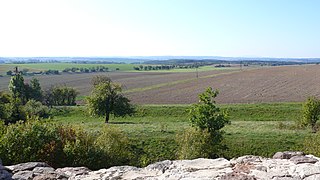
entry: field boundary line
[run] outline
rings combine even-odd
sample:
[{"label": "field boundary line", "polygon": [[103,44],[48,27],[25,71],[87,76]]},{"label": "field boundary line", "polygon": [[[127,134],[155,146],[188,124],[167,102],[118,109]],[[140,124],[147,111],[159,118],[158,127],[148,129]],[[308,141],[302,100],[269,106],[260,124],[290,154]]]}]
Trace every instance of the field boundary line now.
[{"label": "field boundary line", "polygon": [[163,83],[155,85],[153,85],[141,88],[136,88],[129,90],[123,91],[123,93],[128,93],[141,92],[158,88],[167,86],[180,84],[183,83],[191,82],[198,79],[203,79],[215,77],[223,75],[227,75],[241,72],[255,70],[256,68],[253,69],[241,70],[226,72],[210,75],[204,76],[197,78],[191,78],[183,80],[173,81],[174,82]]}]

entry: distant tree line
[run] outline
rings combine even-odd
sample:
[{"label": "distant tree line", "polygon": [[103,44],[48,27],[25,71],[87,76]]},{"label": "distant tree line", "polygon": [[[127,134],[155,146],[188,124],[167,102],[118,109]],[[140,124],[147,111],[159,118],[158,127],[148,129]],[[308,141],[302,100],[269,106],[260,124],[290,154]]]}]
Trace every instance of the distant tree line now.
[{"label": "distant tree line", "polygon": [[134,66],[133,68],[134,70],[143,71],[159,70],[163,70],[180,69],[188,69],[197,68],[201,66],[203,66],[203,64],[187,64],[181,65],[183,64],[178,64],[176,65],[146,65]]},{"label": "distant tree line", "polygon": [[105,66],[95,66],[97,67],[82,68],[82,67],[80,68],[76,67],[66,68],[63,70],[61,71],[64,72],[70,72],[74,73],[76,72],[85,73],[100,72],[108,72],[109,70],[109,68]]},{"label": "distant tree line", "polygon": [[[37,72],[30,72],[29,69],[25,68],[21,70],[23,71],[18,72],[25,76],[42,75],[60,75],[62,71],[62,73],[87,73],[104,72],[109,72],[110,70],[108,67],[104,66],[97,66],[95,67],[82,68],[74,67],[66,68],[61,71],[57,70],[53,70],[51,69],[43,71]],[[10,76],[14,75],[14,71],[10,70],[6,72],[6,75]],[[114,69],[117,71],[121,69],[119,68]]]}]

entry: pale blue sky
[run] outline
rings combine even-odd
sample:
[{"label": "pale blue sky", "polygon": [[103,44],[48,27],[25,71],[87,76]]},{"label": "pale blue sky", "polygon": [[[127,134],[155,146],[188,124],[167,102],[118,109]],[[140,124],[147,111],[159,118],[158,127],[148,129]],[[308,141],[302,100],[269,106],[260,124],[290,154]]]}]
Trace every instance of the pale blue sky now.
[{"label": "pale blue sky", "polygon": [[0,56],[148,56],[174,55],[179,56],[221,56],[236,57],[240,56],[253,57],[320,57],[320,0],[0,0]]}]

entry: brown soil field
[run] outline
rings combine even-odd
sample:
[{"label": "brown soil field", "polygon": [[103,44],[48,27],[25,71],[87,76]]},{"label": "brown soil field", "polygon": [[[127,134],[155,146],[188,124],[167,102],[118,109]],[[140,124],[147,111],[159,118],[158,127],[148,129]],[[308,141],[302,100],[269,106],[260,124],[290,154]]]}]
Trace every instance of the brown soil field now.
[{"label": "brown soil field", "polygon": [[[195,72],[178,73],[176,72],[171,73],[155,72],[116,72],[102,73],[111,77],[114,81],[123,85],[124,92],[135,104],[183,104],[196,103],[198,100],[198,94],[202,92],[209,86],[214,88],[219,89],[220,93],[216,99],[218,103],[243,103],[278,102],[299,102],[304,101],[307,97],[312,95],[320,97],[320,65],[305,65],[303,66],[264,67],[259,68],[238,70],[240,69],[219,70],[199,72],[199,77],[197,80]],[[99,73],[91,73],[89,74],[76,74],[48,75],[36,76],[44,89],[48,88],[53,85],[66,85],[76,88],[80,93],[80,95],[88,95],[91,90],[90,79]],[[8,87],[9,77],[0,77],[0,91],[7,91]],[[33,77],[25,77],[27,82]]]},{"label": "brown soil field", "polygon": [[[90,82],[92,78],[97,75],[106,75],[110,77],[113,81],[118,83],[122,85],[124,91],[128,91],[133,90],[140,91],[140,88],[151,87],[155,85],[164,84],[184,80],[196,78],[196,73],[194,72],[183,73],[179,72],[180,73],[148,72],[109,72],[107,73],[67,73],[60,75],[43,75],[33,76],[39,79],[41,85],[43,89],[47,89],[54,85],[64,85],[76,88],[79,91],[80,95],[89,95],[92,89],[91,83]],[[221,70],[207,71],[199,72],[199,77],[203,77],[222,73],[236,71],[233,69],[228,70]],[[8,85],[11,77],[6,76],[4,77],[0,77],[0,91],[8,91]],[[25,82],[28,82],[33,78],[29,76],[24,76]]]},{"label": "brown soil field", "polygon": [[298,102],[305,101],[306,98],[311,95],[320,97],[320,65],[307,65],[305,66],[290,66],[274,67],[255,69],[245,70],[217,76],[205,78],[200,78],[193,81],[162,87],[141,92],[128,93],[128,95],[133,102],[140,104],[183,104],[196,103],[198,100],[198,94],[202,92],[209,86],[219,90],[220,93],[216,99],[217,103],[250,103],[273,102]]}]

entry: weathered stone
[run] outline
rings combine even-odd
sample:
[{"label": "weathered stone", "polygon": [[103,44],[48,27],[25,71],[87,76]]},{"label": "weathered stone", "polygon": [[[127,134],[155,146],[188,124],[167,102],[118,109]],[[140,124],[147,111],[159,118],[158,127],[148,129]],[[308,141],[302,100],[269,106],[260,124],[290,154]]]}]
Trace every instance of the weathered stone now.
[{"label": "weathered stone", "polygon": [[294,157],[290,158],[290,162],[291,161],[296,164],[307,163],[314,163],[318,162],[318,160],[314,158],[305,156],[292,156]]},{"label": "weathered stone", "polygon": [[235,164],[248,163],[248,162],[253,163],[258,163],[262,162],[263,158],[259,156],[248,155],[246,156],[239,157],[235,159],[232,159],[230,160],[231,164]]},{"label": "weathered stone", "polygon": [[296,151],[286,151],[282,152],[278,152],[273,155],[273,159],[289,159],[295,156],[302,156],[306,155],[302,152]]},{"label": "weathered stone", "polygon": [[0,180],[11,180],[12,174],[8,172],[8,169],[2,165],[2,161],[0,158]]},{"label": "weathered stone", "polygon": [[64,175],[54,172],[50,172],[52,173],[48,173],[40,174],[34,177],[33,180],[68,180],[68,177]]},{"label": "weathered stone", "polygon": [[14,173],[21,171],[28,171],[26,170],[32,171],[34,168],[39,167],[50,167],[49,165],[43,162],[29,162],[27,163],[23,163],[11,166],[5,166],[9,169]]},{"label": "weathered stone", "polygon": [[27,170],[25,171],[20,171],[14,174],[12,177],[13,180],[32,180],[34,176],[34,173],[31,171]]},{"label": "weathered stone", "polygon": [[37,174],[41,174],[54,173],[55,171],[55,169],[51,167],[35,167],[33,170],[34,173]]},{"label": "weathered stone", "polygon": [[159,171],[163,173],[167,170],[172,163],[173,162],[169,160],[165,160],[165,161],[158,162],[153,164],[151,164],[146,167],[146,170]]},{"label": "weathered stone", "polygon": [[[22,179],[51,180],[55,179],[62,180],[88,180],[109,179],[113,180],[120,179],[131,179],[162,180],[170,179],[175,180],[199,179],[206,180],[218,179],[225,180],[298,180],[313,180],[320,179],[320,167],[319,158],[311,155],[304,155],[291,153],[291,155],[284,155],[286,158],[278,159],[263,158],[258,156],[245,156],[230,160],[230,161],[222,158],[214,159],[204,159],[202,158],[190,160],[179,160],[173,161],[167,160],[155,163],[143,168],[139,168],[131,166],[118,166],[107,169],[101,169],[97,171],[92,171],[84,167],[74,167],[60,168],[55,170],[44,163],[27,163],[11,166],[7,166],[14,172],[13,179]],[[5,168],[0,166],[0,179],[9,180],[11,175],[2,176],[1,172],[7,172]],[[285,159],[289,156],[293,156],[289,159]]]},{"label": "weathered stone", "polygon": [[229,173],[223,176],[222,176],[220,180],[255,180],[257,179],[253,176],[248,175],[240,173],[238,173],[232,172],[234,173]]},{"label": "weathered stone", "polygon": [[2,165],[0,165],[0,179],[3,180],[11,180],[12,178],[11,179],[12,175],[12,174],[8,172],[8,171],[4,169]]},{"label": "weathered stone", "polygon": [[320,174],[314,174],[316,175],[311,175],[303,179],[306,180],[319,180],[320,178]]},{"label": "weathered stone", "polygon": [[85,175],[92,171],[91,170],[85,167],[67,167],[63,168],[60,168],[56,169],[56,172],[60,174],[64,174],[68,177],[80,175]]}]

